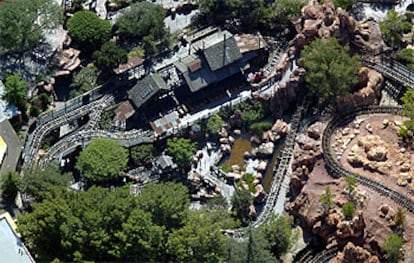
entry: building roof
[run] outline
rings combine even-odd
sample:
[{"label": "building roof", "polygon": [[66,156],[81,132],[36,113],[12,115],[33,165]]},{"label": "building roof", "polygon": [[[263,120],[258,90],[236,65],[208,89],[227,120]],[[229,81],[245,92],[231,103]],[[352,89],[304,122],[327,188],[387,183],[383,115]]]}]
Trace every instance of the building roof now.
[{"label": "building roof", "polygon": [[211,46],[204,49],[203,53],[206,59],[211,70],[215,71],[233,63],[243,57],[242,56],[235,40],[232,35],[226,35],[224,32],[223,39],[219,42]]},{"label": "building roof", "polygon": [[260,33],[256,33],[258,34],[246,34],[236,35],[235,38],[237,45],[239,49],[242,54],[247,52],[260,50],[263,49],[267,49],[268,47],[266,42]]},{"label": "building roof", "polygon": [[27,249],[21,241],[16,231],[16,226],[11,217],[9,213],[5,212],[7,213],[0,215],[0,249],[1,261],[4,262],[29,263],[35,262]]},{"label": "building roof", "polygon": [[[243,65],[239,61],[213,72],[208,65],[208,63],[203,56],[198,56],[193,54],[173,63],[176,67],[182,74],[191,92],[196,92],[212,84],[220,81],[240,72],[240,67]],[[197,59],[201,60],[200,61],[200,68],[196,71],[192,72],[189,68],[188,64]]]},{"label": "building roof", "polygon": [[135,112],[135,110],[129,101],[126,101],[122,103],[115,109],[116,119],[120,121],[125,121],[132,116]]},{"label": "building roof", "polygon": [[120,64],[116,69],[115,67],[114,71],[116,74],[120,74],[125,72],[129,70],[137,67],[143,64],[145,60],[141,58],[137,57],[130,57],[132,58],[128,58],[127,63],[123,64]]},{"label": "building roof", "polygon": [[174,169],[178,167],[177,166],[173,161],[173,160],[171,156],[162,154],[162,155],[157,158],[155,162],[158,167],[162,170],[166,170],[168,168]]},{"label": "building roof", "polygon": [[162,90],[168,90],[169,88],[163,79],[158,74],[154,73],[147,76],[143,79],[137,82],[137,84],[128,91],[129,98],[134,104],[138,108],[140,107],[159,91]]},{"label": "building roof", "polygon": [[1,164],[5,155],[7,151],[7,145],[6,143],[0,135],[0,164]]}]

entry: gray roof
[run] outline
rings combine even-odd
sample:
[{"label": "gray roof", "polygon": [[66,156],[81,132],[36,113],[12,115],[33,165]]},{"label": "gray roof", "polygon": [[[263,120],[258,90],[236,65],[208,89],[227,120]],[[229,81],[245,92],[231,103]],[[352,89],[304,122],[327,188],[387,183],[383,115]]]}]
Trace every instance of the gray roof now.
[{"label": "gray roof", "polygon": [[[193,54],[173,63],[182,74],[185,80],[191,91],[195,92],[212,84],[220,81],[240,72],[240,67],[243,65],[238,61],[232,64],[213,72],[210,68],[206,59],[202,56],[197,56]],[[189,69],[188,64],[196,59],[200,59],[201,63],[201,68],[195,72],[191,72]]]},{"label": "gray roof", "polygon": [[137,82],[137,84],[128,91],[129,98],[134,104],[137,108],[141,107],[141,106],[157,93],[161,90],[168,90],[169,88],[163,79],[158,74],[154,73],[147,76],[143,79]]},{"label": "gray roof", "polygon": [[164,170],[168,168],[172,168],[173,169],[177,168],[177,166],[173,161],[172,157],[171,156],[162,154],[162,155],[157,158],[155,162],[157,162],[156,163],[160,169]]},{"label": "gray roof", "polygon": [[223,39],[219,42],[215,44],[204,49],[203,52],[206,59],[211,70],[215,71],[233,63],[241,58],[242,58],[239,47],[237,45],[235,38],[231,35],[223,34]]}]

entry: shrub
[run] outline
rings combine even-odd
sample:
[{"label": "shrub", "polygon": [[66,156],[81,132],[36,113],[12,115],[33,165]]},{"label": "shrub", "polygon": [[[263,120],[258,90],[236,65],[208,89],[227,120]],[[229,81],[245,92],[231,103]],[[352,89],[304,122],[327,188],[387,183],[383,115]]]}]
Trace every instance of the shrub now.
[{"label": "shrub", "polygon": [[255,134],[259,136],[261,136],[264,131],[271,129],[272,126],[272,122],[268,121],[264,121],[260,122],[254,123],[250,125],[250,130]]},{"label": "shrub", "polygon": [[346,203],[342,208],[342,211],[346,219],[352,219],[353,216],[355,211],[354,204],[351,202]]}]

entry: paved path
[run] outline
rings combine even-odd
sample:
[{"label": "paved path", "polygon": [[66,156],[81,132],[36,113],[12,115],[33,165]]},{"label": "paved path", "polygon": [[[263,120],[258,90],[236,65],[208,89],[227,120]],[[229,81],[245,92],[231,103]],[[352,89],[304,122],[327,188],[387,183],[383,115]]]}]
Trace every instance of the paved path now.
[{"label": "paved path", "polygon": [[22,144],[15,131],[8,120],[5,120],[0,123],[0,136],[3,138],[7,145],[7,152],[5,157],[1,165],[0,171],[0,175],[2,175],[8,171],[15,171],[18,162],[22,151]]}]

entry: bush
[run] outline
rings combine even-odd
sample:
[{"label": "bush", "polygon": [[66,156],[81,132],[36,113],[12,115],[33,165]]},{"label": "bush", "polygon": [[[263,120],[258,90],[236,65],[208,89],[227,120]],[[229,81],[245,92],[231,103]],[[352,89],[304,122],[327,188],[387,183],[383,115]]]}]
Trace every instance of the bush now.
[{"label": "bush", "polygon": [[267,130],[271,129],[272,125],[272,122],[268,121],[262,121],[264,122],[259,122],[251,124],[250,127],[250,131],[251,131],[255,134],[259,136],[262,136],[263,132]]},{"label": "bush", "polygon": [[346,219],[352,219],[353,216],[355,211],[354,204],[351,202],[346,203],[342,208],[342,211]]},{"label": "bush", "polygon": [[224,123],[223,119],[217,114],[213,114],[208,120],[206,126],[207,132],[210,134],[217,135]]},{"label": "bush", "polygon": [[244,181],[248,184],[250,192],[255,193],[256,193],[256,191],[254,183],[253,183],[255,179],[253,175],[254,174],[249,173],[245,173],[244,175],[243,173],[242,180]]},{"label": "bush", "polygon": [[225,162],[221,167],[221,170],[226,173],[231,172],[232,170],[232,169],[231,165]]},{"label": "bush", "polygon": [[401,249],[403,244],[403,240],[402,237],[398,236],[398,235],[394,233],[389,236],[381,247],[381,249],[384,253],[386,258],[391,262],[398,262],[398,261],[401,256]]}]

